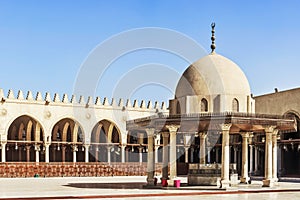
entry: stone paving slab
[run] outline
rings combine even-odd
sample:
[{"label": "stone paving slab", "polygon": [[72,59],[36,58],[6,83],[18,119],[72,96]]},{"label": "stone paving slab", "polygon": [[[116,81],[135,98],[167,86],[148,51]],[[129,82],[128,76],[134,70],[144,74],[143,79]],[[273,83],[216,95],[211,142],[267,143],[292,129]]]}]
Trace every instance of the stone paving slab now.
[{"label": "stone paving slab", "polygon": [[[89,177],[73,178],[69,177],[61,178],[0,178],[0,198],[31,199],[38,199],[34,197],[46,199],[89,199],[117,198],[142,198],[150,197],[163,199],[176,196],[181,197],[185,196],[190,199],[194,196],[205,196],[216,197],[213,195],[222,195],[225,197],[229,195],[251,195],[251,196],[259,194],[263,195],[280,192],[283,193],[293,193],[300,198],[300,183],[290,183],[282,182],[278,184],[278,186],[271,188],[261,188],[261,181],[255,181],[250,185],[242,185],[240,184],[236,187],[231,188],[227,190],[220,190],[215,186],[199,186],[175,188],[173,187],[149,189],[143,189],[143,185],[146,184],[146,177],[142,176],[138,177],[123,176],[121,177]],[[186,183],[186,177],[180,177],[182,183]]]}]

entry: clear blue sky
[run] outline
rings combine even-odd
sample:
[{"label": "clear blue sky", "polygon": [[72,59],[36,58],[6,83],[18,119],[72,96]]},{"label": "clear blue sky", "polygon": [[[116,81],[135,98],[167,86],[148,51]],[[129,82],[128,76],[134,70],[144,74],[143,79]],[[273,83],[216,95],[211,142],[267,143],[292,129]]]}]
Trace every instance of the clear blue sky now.
[{"label": "clear blue sky", "polygon": [[[249,80],[253,94],[257,95],[272,92],[275,87],[282,90],[300,86],[299,70],[300,44],[300,1],[274,1],[268,0],[262,1],[199,1],[151,0],[87,1],[29,1],[1,0],[0,5],[0,66],[1,72],[0,87],[6,91],[10,89],[27,91],[28,90],[45,92],[49,91],[52,95],[56,92],[60,94],[66,93],[70,95],[73,91],[74,81],[81,65],[88,55],[97,45],[113,35],[133,28],[152,27],[160,27],[176,30],[192,38],[209,51],[210,41],[210,22],[216,22],[216,36],[217,52],[231,59],[239,65],[245,73]],[[187,64],[173,57],[167,54],[150,51],[142,56],[138,54],[122,57],[115,63],[116,67],[107,74],[108,79],[117,80],[123,74],[118,72],[118,68],[126,66],[126,71],[144,63],[155,62],[174,66],[179,73],[183,72]],[[146,87],[136,92],[131,98],[165,101],[173,95],[171,91],[161,90],[159,95],[152,91],[158,86]],[[111,97],[111,86],[107,86],[107,90],[100,90],[95,93],[102,97],[106,96]]]}]

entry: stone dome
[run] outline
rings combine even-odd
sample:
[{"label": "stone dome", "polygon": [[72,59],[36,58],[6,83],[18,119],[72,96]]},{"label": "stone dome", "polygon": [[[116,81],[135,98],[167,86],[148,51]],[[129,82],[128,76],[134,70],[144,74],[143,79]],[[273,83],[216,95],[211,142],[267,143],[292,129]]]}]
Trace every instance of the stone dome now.
[{"label": "stone dome", "polygon": [[211,53],[195,62],[188,67],[183,74],[180,79],[177,85],[175,96],[175,98],[179,98],[187,96],[210,95],[250,95],[250,87],[247,79],[245,75],[238,65],[232,61],[220,55],[215,53]]}]

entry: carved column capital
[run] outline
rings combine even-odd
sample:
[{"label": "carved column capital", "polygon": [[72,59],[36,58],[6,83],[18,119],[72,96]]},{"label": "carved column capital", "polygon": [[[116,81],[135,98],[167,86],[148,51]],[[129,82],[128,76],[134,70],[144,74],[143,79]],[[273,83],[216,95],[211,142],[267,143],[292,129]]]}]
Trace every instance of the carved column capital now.
[{"label": "carved column capital", "polygon": [[[275,128],[277,127],[273,126],[266,126],[264,127],[265,133],[273,133],[276,129]],[[277,133],[276,132],[276,134],[277,134]]]},{"label": "carved column capital", "polygon": [[152,135],[152,138],[155,134],[155,128],[146,128],[145,130],[146,132],[148,137],[151,137]]},{"label": "carved column capital", "polygon": [[72,151],[74,152],[78,151],[78,146],[76,145],[72,145]]},{"label": "carved column capital", "polygon": [[127,143],[123,143],[119,145],[121,148],[125,148],[127,145]]},{"label": "carved column capital", "polygon": [[165,138],[169,138],[169,134],[170,136],[169,132],[163,132],[161,133],[164,139]]},{"label": "carved column capital", "polygon": [[6,145],[7,143],[7,141],[0,141],[1,145]]},{"label": "carved column capital", "polygon": [[199,136],[201,139],[205,139],[207,136],[207,132],[199,132]]},{"label": "carved column capital", "polygon": [[177,132],[177,130],[178,130],[180,126],[178,125],[167,125],[166,128],[168,128],[169,132],[172,133]]},{"label": "carved column capital", "polygon": [[231,129],[232,124],[220,124],[220,127],[221,131],[230,131],[230,127]]},{"label": "carved column capital", "polygon": [[191,144],[192,140],[192,135],[188,134],[185,134],[184,137],[184,146],[189,148]]},{"label": "carved column capital", "polygon": [[47,142],[45,143],[44,144],[45,147],[48,147],[52,144]]},{"label": "carved column capital", "polygon": [[36,151],[40,151],[40,145],[39,144],[35,144],[34,147],[35,152]]},{"label": "carved column capital", "polygon": [[247,138],[248,139],[249,138],[251,133],[249,132],[242,132],[239,134],[243,137],[241,138]]}]

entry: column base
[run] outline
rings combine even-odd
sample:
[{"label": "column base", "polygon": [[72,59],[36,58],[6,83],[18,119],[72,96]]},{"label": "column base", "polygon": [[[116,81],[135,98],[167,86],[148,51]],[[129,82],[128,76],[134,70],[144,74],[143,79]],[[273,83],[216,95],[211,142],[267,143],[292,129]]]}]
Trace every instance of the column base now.
[{"label": "column base", "polygon": [[168,186],[174,186],[174,180],[176,180],[176,177],[172,177],[174,178],[170,178],[166,181],[168,182]]},{"label": "column base", "polygon": [[278,182],[279,179],[277,178],[273,178],[273,179],[274,182]]},{"label": "column base", "polygon": [[274,180],[272,179],[265,179],[261,182],[263,182],[263,187],[273,187],[274,185]]},{"label": "column base", "polygon": [[250,179],[250,177],[241,177],[240,179],[240,183],[248,184]]},{"label": "column base", "polygon": [[222,180],[220,181],[221,183],[220,188],[225,189],[230,187],[230,181],[228,180]]},{"label": "column base", "polygon": [[153,178],[147,178],[147,186],[154,186],[155,184],[155,179]]}]

